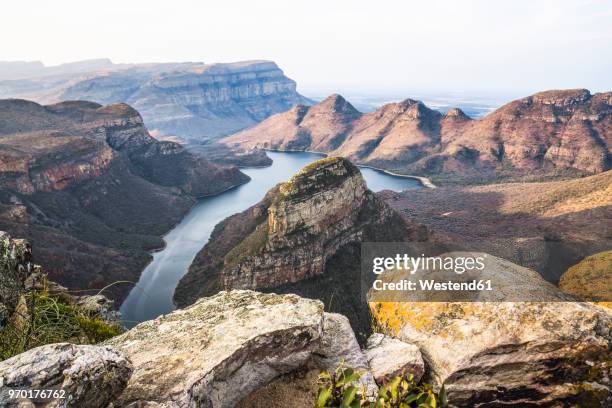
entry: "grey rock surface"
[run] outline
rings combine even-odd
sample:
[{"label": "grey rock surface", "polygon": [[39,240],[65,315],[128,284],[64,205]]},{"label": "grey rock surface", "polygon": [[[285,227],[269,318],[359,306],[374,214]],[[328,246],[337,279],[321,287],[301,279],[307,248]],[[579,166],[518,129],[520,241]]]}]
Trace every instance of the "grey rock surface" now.
[{"label": "grey rock surface", "polygon": [[315,360],[322,369],[326,369],[331,372],[340,366],[349,367],[362,374],[359,381],[366,389],[367,395],[372,396],[376,395],[378,388],[370,371],[370,367],[366,357],[360,348],[354,333],[348,320],[345,316],[335,313],[324,313],[323,333],[321,340],[321,344],[315,355]]},{"label": "grey rock surface", "polygon": [[91,408],[106,407],[121,391],[126,386],[132,370],[131,362],[112,348],[88,345],[77,345],[66,343],[57,343],[39,347],[0,362],[0,407],[34,407],[31,400],[10,398],[9,389],[43,390],[56,389],[65,391],[65,398],[46,400],[46,407],[84,407]]},{"label": "grey rock surface", "polygon": [[367,360],[372,373],[378,385],[380,385],[386,380],[390,380],[397,375],[413,375],[415,383],[419,382],[424,374],[425,368],[424,362],[419,348],[413,344],[409,344],[397,339],[392,338],[380,333],[376,333],[368,338],[367,347],[364,351]]},{"label": "grey rock surface", "polygon": [[156,403],[167,407],[189,407],[194,406],[220,408],[232,407],[243,398],[278,376],[292,371],[304,365],[319,344],[323,325],[323,305],[318,301],[304,299],[294,295],[265,294],[249,291],[232,291],[201,299],[192,306],[141,324],[124,334],[110,340],[108,344],[124,353],[134,363],[134,372],[125,390],[116,402],[116,406],[125,406]]}]

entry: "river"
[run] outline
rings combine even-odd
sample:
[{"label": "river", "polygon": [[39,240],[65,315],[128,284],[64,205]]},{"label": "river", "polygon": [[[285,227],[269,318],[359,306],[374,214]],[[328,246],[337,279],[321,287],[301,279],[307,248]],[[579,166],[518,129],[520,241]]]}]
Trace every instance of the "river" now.
[{"label": "river", "polygon": [[[251,178],[250,182],[215,196],[201,199],[180,222],[163,238],[166,244],[165,249],[153,253],[153,259],[143,271],[137,284],[132,290],[121,306],[122,317],[126,326],[131,327],[140,322],[151,319],[174,310],[175,306],[172,302],[173,293],[179,280],[187,271],[196,254],[206,244],[215,225],[230,215],[240,212],[260,201],[268,190],[280,182],[285,181],[304,166],[322,157],[320,154],[301,152],[267,152],[274,164],[264,168],[246,168],[241,170]],[[374,191],[386,189],[397,191],[422,187],[420,183],[413,179],[391,175],[371,168],[360,168],[369,188]]]}]

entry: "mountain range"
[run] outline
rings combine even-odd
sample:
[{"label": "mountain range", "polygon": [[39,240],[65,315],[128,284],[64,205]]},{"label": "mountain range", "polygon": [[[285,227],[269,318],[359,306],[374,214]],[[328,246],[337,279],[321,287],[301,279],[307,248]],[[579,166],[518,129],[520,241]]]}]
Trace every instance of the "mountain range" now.
[{"label": "mountain range", "polygon": [[612,141],[612,92],[592,94],[584,89],[541,92],[509,103],[480,119],[473,120],[459,109],[451,109],[444,114],[429,108],[419,101],[409,99],[396,103],[389,103],[370,113],[361,113],[340,95],[333,94],[315,106],[298,105],[288,111],[272,116],[256,126],[221,140],[223,144],[248,150],[253,148],[315,151],[348,158],[357,163],[418,175],[428,176],[440,182],[478,182],[502,179],[560,176],[575,176],[598,173],[612,168],[610,145]]},{"label": "mountain range", "polygon": [[229,134],[253,126],[273,114],[285,111],[297,104],[310,104],[311,101],[297,93],[295,81],[288,79],[273,61],[248,61],[232,63],[206,64],[198,62],[134,64],[114,64],[108,60],[103,59],[65,64],[54,67],[45,67],[38,63],[10,63],[4,62],[0,64],[0,98],[23,98],[46,104],[69,100],[86,100],[103,104],[128,103],[139,111],[152,134],[161,137],[173,137],[185,142],[197,144],[203,140]]}]

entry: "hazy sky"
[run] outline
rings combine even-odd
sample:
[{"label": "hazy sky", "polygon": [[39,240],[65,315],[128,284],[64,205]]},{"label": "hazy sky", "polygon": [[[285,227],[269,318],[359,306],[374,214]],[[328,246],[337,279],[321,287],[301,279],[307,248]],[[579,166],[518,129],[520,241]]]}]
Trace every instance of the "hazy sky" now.
[{"label": "hazy sky", "polygon": [[489,91],[508,91],[518,94],[552,88],[585,87],[595,91],[612,90],[612,1],[568,0],[483,0],[463,1],[311,0],[307,1],[281,0],[162,1],[106,0],[95,2],[76,0],[32,1],[4,1],[0,15],[0,60],[41,60],[48,65],[88,58],[109,57],[115,62],[188,61],[223,62],[251,59],[268,59],[276,61],[286,74],[296,80],[302,92],[311,93],[337,91],[395,93],[418,90]]}]

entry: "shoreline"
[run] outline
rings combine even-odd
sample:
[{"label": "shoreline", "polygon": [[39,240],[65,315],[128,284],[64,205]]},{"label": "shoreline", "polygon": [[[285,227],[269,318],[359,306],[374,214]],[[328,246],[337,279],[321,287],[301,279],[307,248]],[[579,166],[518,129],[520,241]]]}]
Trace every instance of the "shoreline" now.
[{"label": "shoreline", "polygon": [[[376,170],[392,176],[407,178],[413,179],[419,181],[423,187],[431,189],[437,188],[437,186],[428,178],[423,176],[409,175],[397,173],[392,171],[377,167],[369,165],[355,163],[356,166]],[[277,149],[267,149],[267,148],[263,151],[282,152],[303,152],[322,155],[323,157],[327,157],[328,155],[324,153],[314,151],[304,150],[299,150],[289,149],[285,150]]]},{"label": "shoreline", "polygon": [[368,168],[386,173],[386,174],[398,177],[409,178],[417,180],[421,183],[423,187],[431,189],[437,188],[437,186],[431,182],[431,180],[424,176],[408,175],[398,173],[388,170],[368,165],[357,164],[358,167]]}]

